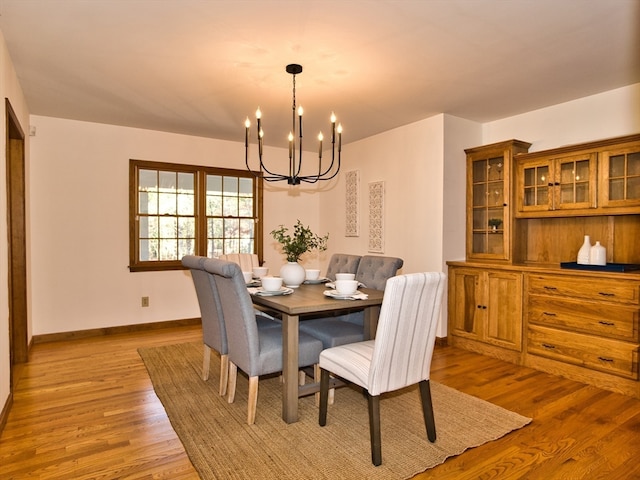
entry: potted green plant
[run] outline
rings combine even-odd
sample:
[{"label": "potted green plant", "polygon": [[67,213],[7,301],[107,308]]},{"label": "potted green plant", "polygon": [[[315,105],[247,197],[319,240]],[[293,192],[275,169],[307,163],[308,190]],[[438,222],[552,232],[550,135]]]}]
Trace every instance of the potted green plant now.
[{"label": "potted green plant", "polygon": [[488,221],[489,228],[490,226],[494,232],[498,230],[503,223],[502,219],[498,218],[490,218]]},{"label": "potted green plant", "polygon": [[315,249],[322,251],[326,250],[329,235],[320,236],[312,232],[308,226],[304,226],[299,219],[294,227],[293,235],[288,234],[288,229],[283,225],[280,225],[278,229],[271,231],[271,234],[276,241],[281,244],[282,250],[286,257],[288,263],[283,266],[280,271],[280,275],[287,287],[297,287],[304,281],[305,275],[304,269],[298,262],[301,256],[308,251]]}]

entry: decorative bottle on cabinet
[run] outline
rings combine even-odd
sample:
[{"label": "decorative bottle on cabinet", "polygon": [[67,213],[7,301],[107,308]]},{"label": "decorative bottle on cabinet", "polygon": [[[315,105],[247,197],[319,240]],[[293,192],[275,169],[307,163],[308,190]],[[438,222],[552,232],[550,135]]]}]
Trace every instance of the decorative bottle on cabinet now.
[{"label": "decorative bottle on cabinet", "polygon": [[601,245],[599,241],[596,241],[595,245],[591,247],[589,263],[592,265],[599,265],[603,266],[606,265],[606,248]]},{"label": "decorative bottle on cabinet", "polygon": [[590,263],[591,246],[590,241],[590,236],[585,234],[583,244],[580,249],[577,256],[577,264],[589,265]]}]

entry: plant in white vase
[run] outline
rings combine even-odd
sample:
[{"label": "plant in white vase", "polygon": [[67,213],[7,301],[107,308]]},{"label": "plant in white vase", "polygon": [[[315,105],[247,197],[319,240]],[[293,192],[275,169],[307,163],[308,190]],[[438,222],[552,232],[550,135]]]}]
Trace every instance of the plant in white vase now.
[{"label": "plant in white vase", "polygon": [[[276,241],[280,243],[288,263],[281,269],[280,274],[287,287],[298,287],[304,280],[305,276],[305,272],[303,267],[297,263],[302,255],[307,252],[314,249],[321,251],[327,250],[328,234],[321,236],[314,234],[308,226],[304,226],[298,219],[294,229],[293,236],[288,233],[288,229],[283,225],[280,225],[278,229],[271,231],[271,234]],[[292,270],[291,276],[287,270]]]}]

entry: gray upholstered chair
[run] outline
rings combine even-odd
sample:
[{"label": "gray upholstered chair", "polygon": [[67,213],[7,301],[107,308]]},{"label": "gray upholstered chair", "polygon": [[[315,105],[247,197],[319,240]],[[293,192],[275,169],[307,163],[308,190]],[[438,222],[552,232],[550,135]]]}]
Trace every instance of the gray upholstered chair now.
[{"label": "gray upholstered chair", "polygon": [[400,275],[392,278],[387,281],[375,340],[344,345],[324,350],[320,355],[319,364],[321,375],[319,425],[326,426],[330,373],[363,388],[368,400],[372,463],[377,466],[382,463],[380,425],[380,395],[419,383],[423,413],[428,438],[432,443],[437,439],[429,381],[431,364],[443,292],[446,287],[446,275],[439,272]]},{"label": "gray upholstered chair", "polygon": [[[217,259],[209,259],[203,263],[205,270],[213,275],[218,291],[227,334],[229,366],[228,403],[234,403],[238,367],[249,376],[249,390],[247,423],[251,425],[255,420],[258,392],[258,376],[280,372],[282,368],[282,335],[281,324],[265,317],[256,316],[242,273],[238,264]],[[316,366],[322,347],[322,342],[300,332],[299,339],[299,367]]]},{"label": "gray upholstered chair", "polygon": [[227,390],[228,374],[228,353],[226,332],[223,317],[220,308],[217,289],[212,276],[204,270],[204,263],[207,259],[206,257],[189,255],[182,258],[182,265],[189,269],[194,283],[201,314],[203,336],[204,352],[202,376],[203,380],[208,380],[210,371],[210,357],[212,348],[220,354],[220,366],[219,395],[224,396]]},{"label": "gray upholstered chair", "polygon": [[[321,340],[325,349],[348,343],[364,341],[364,315],[363,310],[332,317],[316,318],[300,321],[300,330]],[[368,288],[384,291],[387,280],[395,275],[403,264],[403,260],[395,257],[371,256],[366,255],[360,259],[356,273],[356,279]]]},{"label": "gray upholstered chair", "polygon": [[356,273],[360,262],[361,256],[356,255],[336,253],[337,254],[333,254],[327,267],[326,277],[335,282],[335,273]]}]

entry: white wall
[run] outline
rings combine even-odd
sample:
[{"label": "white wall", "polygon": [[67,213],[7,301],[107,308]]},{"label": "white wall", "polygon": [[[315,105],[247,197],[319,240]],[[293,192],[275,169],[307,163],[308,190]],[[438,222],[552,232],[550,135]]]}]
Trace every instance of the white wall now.
[{"label": "white wall", "polygon": [[[359,216],[360,224],[360,237],[345,237],[345,176],[341,175],[335,193],[324,198],[321,207],[322,227],[332,233],[331,252],[368,254],[369,217],[368,187],[370,182],[385,181],[384,244],[384,255],[403,258],[404,265],[400,273],[409,273],[423,271],[447,271],[446,260],[465,258],[465,237],[466,159],[464,148],[482,144],[482,125],[463,119],[441,114],[347,145],[344,149],[344,171],[358,170],[360,174]],[[445,294],[438,335],[446,336],[446,307],[447,299]]]},{"label": "white wall", "polygon": [[403,273],[430,270],[440,270],[442,265],[442,237],[440,233],[443,211],[443,115],[433,117],[347,145],[343,149],[343,172],[358,170],[360,174],[359,213],[360,235],[356,237],[345,237],[345,176],[340,174],[337,187],[333,193],[322,195],[321,214],[321,228],[332,233],[330,253],[368,254],[369,208],[368,189],[371,182],[384,181],[385,194],[384,203],[384,252],[380,255],[400,257],[404,259]]},{"label": "white wall", "polygon": [[[28,136],[29,126],[28,122],[29,114],[27,104],[17,78],[13,64],[8,52],[4,37],[0,31],[0,113],[1,117],[0,126],[0,255],[0,410],[2,410],[10,394],[9,311],[9,295],[7,262],[8,258],[7,224],[6,157],[6,123],[5,98],[8,98],[25,135]],[[29,167],[29,151],[27,138],[25,146],[25,169],[28,175]],[[28,220],[29,200],[26,204]],[[27,263],[30,255],[27,251]],[[26,186],[28,192],[29,186]]]},{"label": "white wall", "polygon": [[583,98],[485,124],[484,129],[484,143],[488,144],[514,138],[532,143],[529,152],[537,151],[602,139],[632,134],[640,132],[640,83],[634,85]]},{"label": "white wall", "polygon": [[[148,272],[129,273],[128,176],[129,158],[244,169],[244,151],[241,143],[231,142],[123,127],[37,116],[32,116],[31,122],[37,129],[37,135],[31,138],[33,166],[30,179],[32,194],[32,263],[31,282],[34,301],[32,305],[33,334],[44,334],[197,317],[199,310],[190,276],[184,271]],[[264,196],[264,229],[267,234],[280,223],[292,226],[298,217],[315,227],[318,223],[319,197],[303,193],[291,196],[288,189],[268,186]],[[273,242],[267,241],[264,254],[270,267],[279,267],[285,261],[280,252],[272,249]],[[275,149],[265,149],[267,158],[288,153]],[[150,307],[141,308],[141,296],[150,296]]]}]

